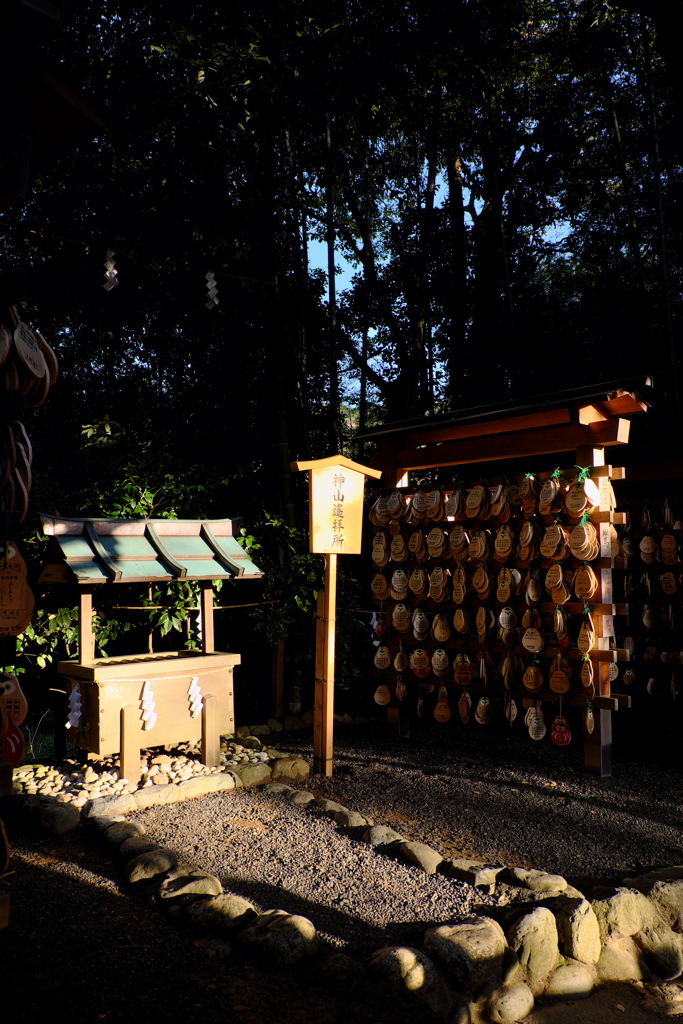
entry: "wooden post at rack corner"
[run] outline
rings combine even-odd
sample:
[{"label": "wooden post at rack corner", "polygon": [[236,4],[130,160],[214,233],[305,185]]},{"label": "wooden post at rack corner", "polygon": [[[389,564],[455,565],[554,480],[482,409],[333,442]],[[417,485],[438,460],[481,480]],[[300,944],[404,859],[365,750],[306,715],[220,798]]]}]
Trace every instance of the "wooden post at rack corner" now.
[{"label": "wooden post at rack corner", "polygon": [[[604,777],[611,775],[612,713],[609,709],[599,708],[593,712],[594,726],[592,734],[587,731],[585,715],[583,719],[584,765],[591,773]],[[610,650],[610,639],[614,637],[613,615],[592,613],[596,634],[595,650]],[[577,466],[597,468],[605,466],[604,448],[579,447],[576,451],[576,462]],[[602,660],[597,661],[595,676],[595,692],[602,697],[610,697],[611,685],[609,674],[609,661]],[[612,568],[600,568],[598,598],[601,604],[613,604],[613,587]],[[608,559],[613,568],[609,522],[599,522],[600,559]],[[610,481],[608,476],[601,476],[597,479],[600,497],[599,511],[609,513],[611,508],[610,497]]]},{"label": "wooden post at rack corner", "polygon": [[336,579],[338,554],[358,554],[361,550],[365,477],[380,478],[381,471],[368,468],[339,455],[318,460],[290,463],[293,471],[309,470],[309,514],[310,536],[309,548],[311,552],[325,554],[325,589],[318,594],[316,626],[316,639],[314,723],[314,772],[332,776],[333,758],[334,672],[336,625]]}]

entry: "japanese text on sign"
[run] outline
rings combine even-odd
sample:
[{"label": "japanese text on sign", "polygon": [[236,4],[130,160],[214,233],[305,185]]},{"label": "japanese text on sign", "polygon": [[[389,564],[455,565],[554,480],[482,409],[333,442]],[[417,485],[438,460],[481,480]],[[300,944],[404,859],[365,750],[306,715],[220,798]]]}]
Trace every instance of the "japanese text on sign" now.
[{"label": "japanese text on sign", "polygon": [[311,550],[318,553],[360,553],[364,487],[364,475],[340,466],[332,466],[311,470],[311,504],[310,508]]}]

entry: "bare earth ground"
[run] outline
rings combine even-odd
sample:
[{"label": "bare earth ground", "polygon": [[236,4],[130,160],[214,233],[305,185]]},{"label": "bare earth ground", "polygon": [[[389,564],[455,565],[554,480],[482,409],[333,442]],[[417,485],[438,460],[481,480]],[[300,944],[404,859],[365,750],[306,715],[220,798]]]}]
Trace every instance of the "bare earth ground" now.
[{"label": "bare earth ground", "polygon": [[[400,741],[381,725],[336,729],[334,778],[311,778],[308,786],[396,828],[406,836],[431,843],[448,856],[457,854],[560,871],[587,890],[589,877],[617,879],[657,865],[682,863],[680,755],[665,727],[647,747],[625,738],[616,746],[614,776],[601,780],[584,774],[578,745],[565,750],[531,742],[519,732],[448,729],[427,722],[412,742]],[[118,888],[116,865],[87,830],[59,841],[29,834],[19,822],[8,823],[13,850],[10,927],[0,932],[3,973],[15,1021],[41,1022],[60,1016],[72,1022],[211,1024],[226,1021],[268,1024],[400,1024],[418,1019],[411,1010],[400,1011],[366,995],[360,1002],[327,995],[309,983],[307,970],[277,970],[205,936],[195,934]],[[195,852],[196,863],[222,877],[222,845],[242,866],[241,879],[256,878],[259,831],[234,825],[227,844],[215,844],[216,796],[158,809],[144,823],[153,837],[171,835],[176,849]],[[585,1002],[537,1007],[528,1024],[651,1024],[657,1017],[641,1004],[640,994],[626,986],[606,986]],[[313,865],[307,864],[311,811],[287,807],[299,816],[287,830],[293,848],[279,851],[286,882],[254,883],[247,895],[263,909],[301,899]],[[323,932],[339,932],[339,947],[364,955],[362,914],[345,916],[326,904],[322,885],[318,904],[307,914]],[[358,887],[358,858],[368,855],[359,843],[349,855],[349,839],[335,826],[316,819],[316,829],[326,828],[342,885]],[[275,822],[286,812],[259,793],[235,793],[234,820]],[[414,890],[422,901],[429,885],[411,869],[391,868],[397,899]],[[279,739],[278,747],[310,756],[310,737]],[[429,915],[421,902],[413,911],[416,942]],[[377,853],[377,877],[389,869]],[[230,876],[234,891],[240,891],[234,867]],[[383,945],[394,939],[390,920]]]}]

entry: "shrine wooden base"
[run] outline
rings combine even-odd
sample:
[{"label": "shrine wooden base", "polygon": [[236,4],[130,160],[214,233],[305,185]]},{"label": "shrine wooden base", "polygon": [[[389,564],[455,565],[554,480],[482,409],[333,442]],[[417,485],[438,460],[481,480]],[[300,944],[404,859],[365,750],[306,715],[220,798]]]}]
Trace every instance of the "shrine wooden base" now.
[{"label": "shrine wooden base", "polygon": [[[220,735],[235,733],[233,670],[240,662],[240,655],[216,652],[209,654],[181,652],[164,655],[139,656],[117,659],[96,659],[89,663],[61,662],[57,668],[66,681],[67,697],[78,686],[81,705],[81,725],[67,730],[67,740],[86,751],[101,755],[120,753],[121,775],[133,783],[140,779],[140,748],[200,740],[201,744],[201,760],[206,766],[220,765]],[[151,691],[156,719],[152,728],[144,728],[141,705],[142,691],[147,682]],[[192,718],[190,710],[189,689],[194,677],[198,677],[202,698],[201,712]]]}]

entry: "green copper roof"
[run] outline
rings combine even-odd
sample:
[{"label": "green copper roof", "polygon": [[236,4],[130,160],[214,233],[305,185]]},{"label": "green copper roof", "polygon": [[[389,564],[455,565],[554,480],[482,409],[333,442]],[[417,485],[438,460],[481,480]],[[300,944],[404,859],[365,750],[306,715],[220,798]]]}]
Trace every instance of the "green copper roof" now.
[{"label": "green copper roof", "polygon": [[192,520],[140,520],[63,518],[41,514],[43,528],[50,541],[38,583],[63,582],[74,578],[81,584],[165,581],[177,579],[195,580],[243,578],[260,578],[263,574],[247,556],[235,537],[241,526],[241,518],[202,521]]}]

